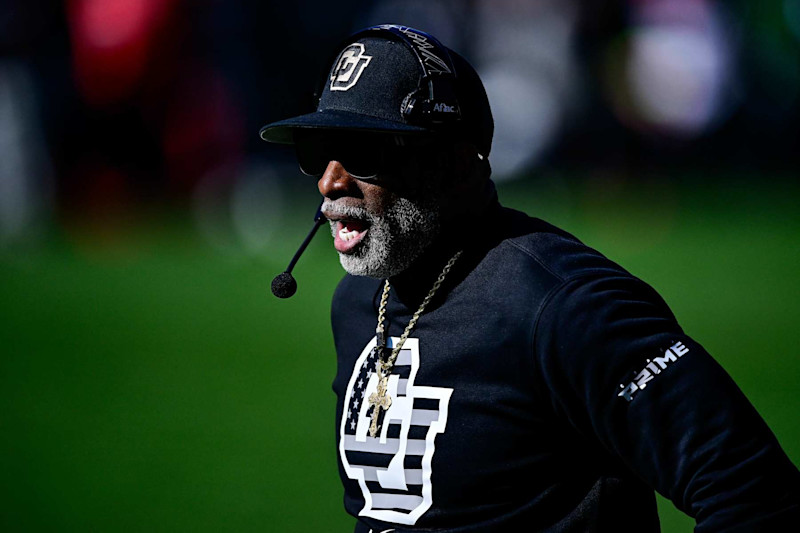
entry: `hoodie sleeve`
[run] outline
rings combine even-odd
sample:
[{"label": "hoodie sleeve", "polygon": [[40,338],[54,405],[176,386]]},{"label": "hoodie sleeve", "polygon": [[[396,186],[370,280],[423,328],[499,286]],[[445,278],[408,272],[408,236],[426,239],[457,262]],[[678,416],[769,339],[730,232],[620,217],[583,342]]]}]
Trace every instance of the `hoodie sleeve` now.
[{"label": "hoodie sleeve", "polygon": [[652,288],[635,278],[622,275],[578,279],[565,282],[553,292],[538,317],[534,338],[537,378],[554,412],[603,452],[644,480],[698,522],[695,531],[782,531],[781,525],[800,521],[800,475],[760,416],[730,377],[700,345],[684,334],[665,303]]}]

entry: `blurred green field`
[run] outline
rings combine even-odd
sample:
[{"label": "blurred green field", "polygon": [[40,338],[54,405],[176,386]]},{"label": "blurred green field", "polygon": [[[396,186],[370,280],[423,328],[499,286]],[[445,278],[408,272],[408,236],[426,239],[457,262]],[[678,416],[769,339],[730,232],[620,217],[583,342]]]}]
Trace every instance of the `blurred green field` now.
[{"label": "blurred green field", "polygon": [[[61,232],[43,247],[0,251],[0,530],[9,531],[349,531],[353,525],[342,509],[334,446],[334,396],[330,388],[335,366],[328,316],[329,299],[341,272],[328,238],[319,236],[295,271],[301,287],[293,300],[279,301],[268,293],[270,278],[283,269],[308,228],[315,201],[311,190],[287,216],[270,257],[255,259],[242,254],[222,254],[205,245],[181,216],[153,215],[109,232],[94,227]],[[501,187],[501,200],[566,228],[656,287],[670,304],[684,328],[724,365],[765,418],[796,465],[800,462],[800,358],[800,234],[799,185],[788,180],[759,183],[754,179],[708,182],[701,179],[627,181],[604,178],[574,180],[552,177]],[[660,499],[664,532],[691,531],[692,521]]]}]

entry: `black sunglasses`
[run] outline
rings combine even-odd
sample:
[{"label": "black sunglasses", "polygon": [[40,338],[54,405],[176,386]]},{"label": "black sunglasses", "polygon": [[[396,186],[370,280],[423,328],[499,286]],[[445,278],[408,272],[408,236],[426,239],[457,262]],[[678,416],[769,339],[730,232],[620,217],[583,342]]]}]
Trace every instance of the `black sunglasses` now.
[{"label": "black sunglasses", "polygon": [[338,161],[350,175],[360,180],[375,180],[378,176],[395,172],[405,164],[413,155],[414,148],[431,144],[417,141],[408,145],[404,142],[400,146],[398,138],[390,135],[358,134],[347,132],[338,133],[329,131],[297,130],[294,137],[297,159],[302,172],[308,176],[321,177],[331,161]]}]

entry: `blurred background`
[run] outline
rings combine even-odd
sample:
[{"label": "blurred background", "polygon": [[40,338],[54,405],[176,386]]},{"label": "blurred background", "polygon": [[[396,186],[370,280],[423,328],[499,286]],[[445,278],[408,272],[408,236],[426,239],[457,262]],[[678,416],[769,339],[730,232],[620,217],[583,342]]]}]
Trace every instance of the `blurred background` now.
[{"label": "blurred background", "polygon": [[[796,465],[800,462],[800,358],[800,218],[798,186],[800,95],[800,0],[598,0],[401,0],[276,2],[260,0],[0,0],[0,528],[5,531],[273,531],[352,530],[342,507],[334,447],[333,355],[328,303],[342,270],[326,236],[318,237],[294,272],[301,287],[293,299],[279,302],[267,289],[309,229],[318,200],[315,182],[298,173],[291,149],[265,144],[256,135],[261,125],[312,109],[313,89],[337,43],[355,29],[392,21],[429,31],[473,62],[485,82],[497,124],[491,160],[502,202],[564,227],[653,285],[671,305],[683,327],[723,364],[765,418]],[[659,499],[664,532],[691,531],[693,521]]]}]

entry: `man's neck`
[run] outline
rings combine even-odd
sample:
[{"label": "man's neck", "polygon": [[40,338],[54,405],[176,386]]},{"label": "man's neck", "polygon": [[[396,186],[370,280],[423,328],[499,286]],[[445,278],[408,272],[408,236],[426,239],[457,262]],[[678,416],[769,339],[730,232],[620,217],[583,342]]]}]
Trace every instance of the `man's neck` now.
[{"label": "man's neck", "polygon": [[[480,211],[471,214],[467,217],[457,217],[450,220],[444,225],[439,236],[411,266],[399,274],[389,279],[396,298],[410,309],[416,309],[431,289],[447,262],[459,251],[465,252],[449,275],[446,285],[451,287],[458,283],[473,267],[465,264],[474,262],[477,256],[482,257],[491,240],[488,230],[492,223],[484,224],[493,218],[492,214],[500,207],[495,196],[494,201],[481,206]],[[441,289],[441,298],[447,291],[447,286]]]}]

